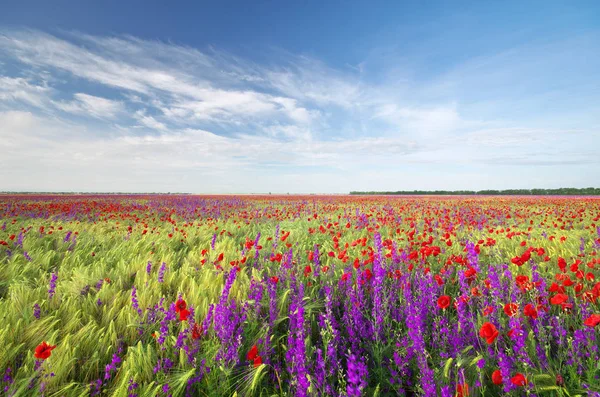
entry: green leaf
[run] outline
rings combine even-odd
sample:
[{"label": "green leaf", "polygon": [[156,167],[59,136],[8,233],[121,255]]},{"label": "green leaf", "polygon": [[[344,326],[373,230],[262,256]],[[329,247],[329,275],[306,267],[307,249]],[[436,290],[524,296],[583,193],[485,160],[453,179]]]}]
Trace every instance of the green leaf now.
[{"label": "green leaf", "polygon": [[450,368],[452,364],[453,360],[453,358],[449,358],[445,363],[443,373],[445,378],[447,379],[449,378],[449,374]]}]

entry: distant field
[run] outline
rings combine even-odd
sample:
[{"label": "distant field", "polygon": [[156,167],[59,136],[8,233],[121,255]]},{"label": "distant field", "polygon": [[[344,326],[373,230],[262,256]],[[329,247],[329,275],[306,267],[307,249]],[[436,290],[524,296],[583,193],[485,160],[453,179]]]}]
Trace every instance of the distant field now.
[{"label": "distant field", "polygon": [[387,396],[391,395],[458,396],[533,395],[546,396],[600,396],[600,198],[573,197],[247,196],[1,195],[0,204],[0,389],[7,395],[83,396],[88,395],[135,396]]}]

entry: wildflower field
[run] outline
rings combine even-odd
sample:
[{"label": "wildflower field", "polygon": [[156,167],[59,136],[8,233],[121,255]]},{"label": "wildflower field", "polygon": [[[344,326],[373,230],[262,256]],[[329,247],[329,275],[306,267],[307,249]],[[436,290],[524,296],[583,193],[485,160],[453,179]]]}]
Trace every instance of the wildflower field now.
[{"label": "wildflower field", "polygon": [[587,197],[495,197],[287,196],[4,196],[0,198],[0,392],[12,396],[398,396],[534,396],[600,396],[600,199]]}]

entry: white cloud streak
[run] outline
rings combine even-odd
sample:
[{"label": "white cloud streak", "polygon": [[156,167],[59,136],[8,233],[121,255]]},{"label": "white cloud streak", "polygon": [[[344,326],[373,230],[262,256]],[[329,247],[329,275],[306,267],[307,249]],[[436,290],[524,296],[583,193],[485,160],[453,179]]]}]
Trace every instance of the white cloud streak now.
[{"label": "white cloud streak", "polygon": [[[557,149],[567,148],[571,154],[600,142],[597,129],[543,128],[504,119],[465,117],[461,101],[454,96],[428,101],[421,94],[452,89],[452,82],[479,81],[475,71],[483,68],[489,75],[491,66],[482,59],[465,64],[464,69],[475,76],[460,76],[459,67],[446,74],[447,81],[428,82],[412,92],[416,84],[398,84],[394,80],[374,85],[363,78],[364,67],[349,71],[337,70],[309,57],[281,53],[277,65],[263,65],[215,50],[203,51],[175,44],[142,40],[131,36],[103,37],[66,33],[62,38],[37,31],[15,30],[0,33],[0,56],[19,64],[26,73],[0,77],[0,148],[5,154],[0,160],[0,188],[34,190],[48,182],[47,174],[52,172],[59,191],[82,185],[81,190],[110,190],[223,192],[286,191],[336,191],[381,189],[422,188],[424,177],[439,177],[453,167],[553,166],[598,167],[598,162],[588,155],[557,161]],[[98,170],[95,185],[81,176]],[[391,174],[408,185],[383,186],[393,182]],[[357,180],[347,175],[363,175]],[[471,178],[478,183],[486,178]]]}]

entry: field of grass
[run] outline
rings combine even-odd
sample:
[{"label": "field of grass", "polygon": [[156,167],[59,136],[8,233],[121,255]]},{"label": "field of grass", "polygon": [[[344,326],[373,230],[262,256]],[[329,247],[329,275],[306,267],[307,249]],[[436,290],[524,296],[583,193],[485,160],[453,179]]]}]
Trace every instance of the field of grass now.
[{"label": "field of grass", "polygon": [[523,197],[233,196],[0,196],[0,392],[12,396],[185,396],[386,396],[390,395],[459,396],[600,396],[600,198]]}]

